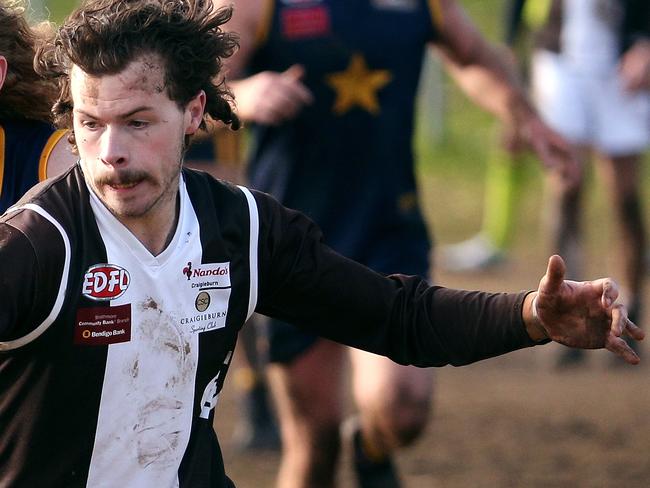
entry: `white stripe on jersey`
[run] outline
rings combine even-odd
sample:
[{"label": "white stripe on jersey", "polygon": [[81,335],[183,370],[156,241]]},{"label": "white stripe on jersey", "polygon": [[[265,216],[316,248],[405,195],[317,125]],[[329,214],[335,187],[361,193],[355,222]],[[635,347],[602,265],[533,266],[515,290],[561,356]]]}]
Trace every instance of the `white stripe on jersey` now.
[{"label": "white stripe on jersey", "polygon": [[239,186],[246,197],[249,209],[250,221],[249,263],[250,267],[250,287],[249,302],[247,320],[251,317],[257,305],[258,289],[258,251],[259,229],[259,215],[256,203],[253,196],[249,190],[243,186]]},{"label": "white stripe on jersey", "polygon": [[210,290],[209,309],[199,313],[195,304],[203,282],[214,280],[203,278],[190,280],[183,270],[191,262],[194,268],[201,268],[202,249],[199,224],[182,179],[180,185],[180,213],[176,231],[168,247],[159,256],[153,256],[103,205],[91,192],[91,203],[106,250],[107,262],[126,268],[131,276],[129,287],[123,295],[111,302],[112,306],[131,304],[131,341],[109,345],[94,445],[88,479],[88,487],[114,487],[118,486],[167,487],[178,486],[178,470],[189,441],[195,397],[195,382],[199,359],[199,336],[209,325],[202,317],[216,311],[227,311],[231,290],[229,285]]},{"label": "white stripe on jersey", "polygon": [[69,238],[62,226],[45,210],[39,206],[34,204],[27,204],[20,207],[13,207],[7,211],[7,213],[14,212],[21,209],[28,209],[37,213],[46,219],[58,230],[62,237],[64,244],[65,252],[64,265],[61,280],[55,302],[49,314],[39,326],[23,337],[10,341],[0,342],[0,351],[7,351],[21,347],[33,341],[46,331],[55,320],[60,312],[64,301],[66,292],[71,259],[71,247]]}]

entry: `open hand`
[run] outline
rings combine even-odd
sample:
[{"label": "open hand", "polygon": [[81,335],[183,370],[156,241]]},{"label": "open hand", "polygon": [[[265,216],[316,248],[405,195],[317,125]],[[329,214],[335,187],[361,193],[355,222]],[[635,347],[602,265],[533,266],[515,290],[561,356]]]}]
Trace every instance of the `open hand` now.
[{"label": "open hand", "polygon": [[547,338],[570,347],[586,349],[604,348],[620,356],[629,364],[638,364],[640,360],[637,355],[622,337],[624,334],[636,340],[643,340],[644,332],[628,319],[626,306],[616,302],[619,295],[619,288],[615,281],[609,278],[581,282],[565,280],[566,265],[560,256],[554,255],[549,260],[547,271],[541,280],[537,292],[528,296],[524,306],[524,317],[529,333],[533,339]]}]

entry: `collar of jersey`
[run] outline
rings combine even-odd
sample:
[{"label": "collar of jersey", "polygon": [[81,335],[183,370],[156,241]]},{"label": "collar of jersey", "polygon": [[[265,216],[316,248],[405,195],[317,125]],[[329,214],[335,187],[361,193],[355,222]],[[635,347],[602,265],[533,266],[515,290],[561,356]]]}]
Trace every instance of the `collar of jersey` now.
[{"label": "collar of jersey", "polygon": [[184,178],[182,172],[179,181],[179,191],[180,201],[179,216],[176,228],[172,239],[168,245],[159,255],[155,256],[132,234],[130,230],[121,223],[105,206],[86,181],[86,185],[89,191],[90,197],[90,203],[101,234],[105,240],[107,236],[113,236],[123,244],[142,264],[153,267],[162,267],[170,258],[179,244],[185,209],[188,203],[188,197]]}]

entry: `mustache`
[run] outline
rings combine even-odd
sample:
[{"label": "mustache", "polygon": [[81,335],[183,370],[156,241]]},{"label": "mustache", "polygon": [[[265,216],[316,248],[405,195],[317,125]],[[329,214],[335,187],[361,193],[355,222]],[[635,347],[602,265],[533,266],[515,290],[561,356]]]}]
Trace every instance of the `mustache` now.
[{"label": "mustache", "polygon": [[140,170],[124,169],[111,174],[102,176],[97,179],[97,184],[102,185],[126,185],[138,183],[147,180],[151,179],[148,173]]}]

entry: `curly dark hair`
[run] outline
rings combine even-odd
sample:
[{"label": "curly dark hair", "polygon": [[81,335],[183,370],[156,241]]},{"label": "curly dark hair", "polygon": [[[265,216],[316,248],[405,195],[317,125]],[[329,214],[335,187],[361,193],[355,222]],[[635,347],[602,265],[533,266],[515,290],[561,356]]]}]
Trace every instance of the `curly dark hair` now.
[{"label": "curly dark hair", "polygon": [[[222,27],[232,16],[232,7],[214,9],[211,0],[88,0],[68,17],[51,42],[41,46],[36,55],[37,71],[44,76],[52,77],[58,81],[59,96],[52,109],[56,126],[72,129],[72,103],[69,74],[73,64],[92,76],[116,74],[126,68],[128,64],[142,56],[152,54],[161,57],[165,70],[165,88],[170,99],[182,109],[202,90],[206,93],[205,113],[200,128],[207,129],[206,120],[221,121],[235,130],[240,127],[240,122],[232,107],[233,98],[222,73],[222,60],[232,54],[238,46],[238,39],[235,34],[225,32]],[[75,145],[73,133],[70,142]]]},{"label": "curly dark hair", "polygon": [[0,118],[7,119],[30,119],[51,122],[51,115],[50,110],[55,99],[57,90],[56,85],[52,80],[41,77],[34,69],[34,58],[37,44],[43,42],[47,33],[47,24],[42,24],[34,28],[30,27],[24,16],[25,7],[20,1],[6,0],[0,0],[0,54],[7,59],[8,69],[4,84],[0,90]]}]

